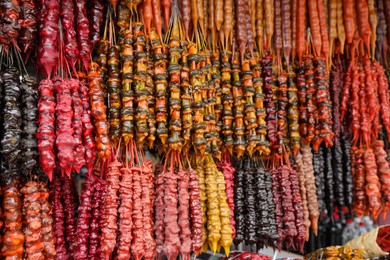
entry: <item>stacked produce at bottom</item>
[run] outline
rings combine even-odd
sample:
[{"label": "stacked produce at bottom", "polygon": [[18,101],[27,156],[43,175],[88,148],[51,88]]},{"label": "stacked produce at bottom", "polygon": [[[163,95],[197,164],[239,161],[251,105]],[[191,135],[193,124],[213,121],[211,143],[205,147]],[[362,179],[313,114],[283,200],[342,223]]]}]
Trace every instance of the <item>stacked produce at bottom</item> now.
[{"label": "stacked produce at bottom", "polygon": [[[374,219],[390,209],[390,94],[389,89],[390,1],[360,0],[148,0],[39,0],[1,0],[0,9],[0,175],[2,179],[3,213],[1,255],[7,259],[34,258],[79,259],[188,259],[207,250],[229,254],[233,243],[237,246],[243,243],[256,250],[267,246],[303,251],[304,242],[324,231],[324,223],[331,223],[337,218],[369,215]],[[75,190],[75,178],[82,168],[87,169],[86,180],[80,196]],[[146,155],[146,151],[160,155],[157,168]],[[25,65],[29,65],[39,84],[29,77]],[[326,254],[336,258],[336,248],[330,248]]]},{"label": "stacked produce at bottom", "polygon": [[330,246],[325,248],[319,249],[309,254],[305,255],[305,259],[309,260],[316,259],[379,259],[386,258],[390,253],[390,226],[383,226],[374,229],[364,234],[353,239],[347,243],[343,246]]},{"label": "stacked produce at bottom", "polygon": [[316,259],[353,259],[360,260],[367,259],[367,254],[364,250],[358,249],[353,249],[349,246],[332,246],[322,249],[318,249],[318,250],[312,253],[305,256],[305,259],[309,260]]}]

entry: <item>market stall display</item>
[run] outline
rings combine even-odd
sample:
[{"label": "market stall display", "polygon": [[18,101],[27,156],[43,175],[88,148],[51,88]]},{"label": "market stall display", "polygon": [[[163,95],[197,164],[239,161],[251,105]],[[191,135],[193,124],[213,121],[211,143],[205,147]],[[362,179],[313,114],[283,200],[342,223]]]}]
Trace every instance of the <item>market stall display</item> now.
[{"label": "market stall display", "polygon": [[[0,5],[0,151],[1,200],[4,206],[1,221],[1,254],[6,259],[153,259],[188,259],[205,251],[222,252],[229,256],[232,244],[237,247],[243,244],[257,250],[264,247],[304,252],[305,241],[320,240],[323,233],[334,230],[336,235],[346,218],[369,216],[375,220],[390,210],[390,104],[388,58],[390,39],[390,3],[386,1],[362,0],[161,0],[79,0],[13,1],[5,0]],[[352,251],[345,247],[331,247],[320,251],[330,257],[363,257],[360,251]],[[387,251],[389,237],[379,229],[377,243]],[[80,195],[75,188],[81,174],[87,178]],[[154,162],[148,157],[146,151],[156,156]]]}]

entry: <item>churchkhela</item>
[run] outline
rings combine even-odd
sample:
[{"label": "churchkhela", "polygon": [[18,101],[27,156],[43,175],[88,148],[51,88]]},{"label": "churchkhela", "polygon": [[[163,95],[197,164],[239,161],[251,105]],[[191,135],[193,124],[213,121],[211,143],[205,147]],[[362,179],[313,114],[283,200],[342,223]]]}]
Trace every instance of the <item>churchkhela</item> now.
[{"label": "churchkhela", "polygon": [[171,0],[75,0],[17,1],[3,0],[0,5],[0,150],[1,201],[3,206],[0,219],[3,231],[0,236],[1,255],[5,259],[175,259],[189,259],[208,250],[229,255],[233,243],[237,247],[242,243],[256,250],[266,247],[304,251],[305,242],[322,232],[326,224],[335,220],[369,215],[375,220],[390,210],[390,100],[389,85],[390,3],[386,1],[360,0],[356,1],[329,0]]}]

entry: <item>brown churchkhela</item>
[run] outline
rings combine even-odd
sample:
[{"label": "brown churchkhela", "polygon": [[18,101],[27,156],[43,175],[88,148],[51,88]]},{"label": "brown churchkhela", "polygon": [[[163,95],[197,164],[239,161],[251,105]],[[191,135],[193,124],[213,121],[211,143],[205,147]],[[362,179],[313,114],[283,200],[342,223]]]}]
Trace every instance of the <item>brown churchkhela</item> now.
[{"label": "brown churchkhela", "polygon": [[[2,194],[2,253],[3,258],[50,259],[163,259],[190,258],[207,250],[229,254],[232,243],[255,246],[291,247],[300,251],[310,234],[325,233],[323,223],[329,223],[330,230],[338,223],[329,221],[355,215],[369,215],[375,219],[390,208],[389,160],[390,122],[389,80],[390,2],[369,0],[168,0],[38,0],[3,0],[0,5],[0,52],[3,66],[0,75],[0,122]],[[73,180],[86,168],[85,179],[79,199]],[[28,75],[29,69],[36,69],[37,85]]]}]

